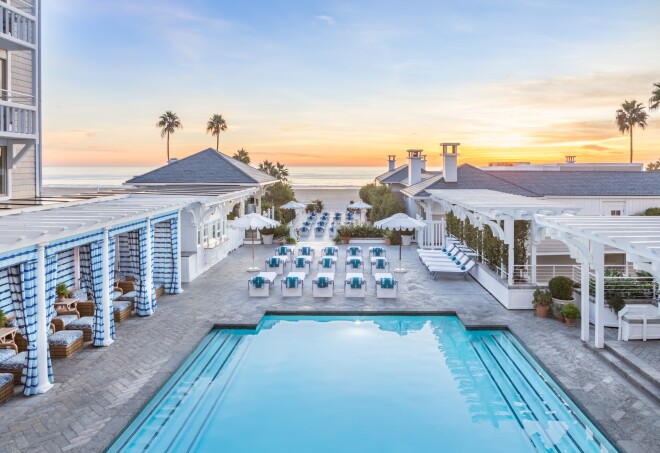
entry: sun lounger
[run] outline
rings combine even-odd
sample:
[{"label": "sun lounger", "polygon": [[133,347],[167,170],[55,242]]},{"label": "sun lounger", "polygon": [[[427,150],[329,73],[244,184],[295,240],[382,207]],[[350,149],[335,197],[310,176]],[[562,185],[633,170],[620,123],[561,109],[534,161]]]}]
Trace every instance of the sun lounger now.
[{"label": "sun lounger", "polygon": [[281,284],[282,292],[283,297],[301,297],[302,295],[304,280],[306,276],[305,272],[301,272],[291,271],[286,277],[281,280]]},{"label": "sun lounger", "polygon": [[337,256],[338,254],[338,247],[334,246],[328,246],[324,247],[322,252],[324,256]]},{"label": "sun lounger", "polygon": [[375,270],[382,272],[386,270],[390,271],[389,270],[389,262],[386,258],[380,257],[372,257],[370,261],[371,261],[371,270],[372,274]]},{"label": "sun lounger", "polygon": [[376,246],[368,248],[370,257],[385,257],[386,255],[386,249],[383,247]]},{"label": "sun lounger", "polygon": [[448,257],[440,257],[426,258],[422,260],[422,261],[426,267],[436,264],[449,264],[456,263],[465,264],[470,258],[466,255],[460,254],[450,258]]},{"label": "sun lounger", "polygon": [[362,273],[350,273],[350,272],[346,274],[346,278],[344,284],[344,291],[346,297],[357,297],[364,298],[366,294],[367,283]]},{"label": "sun lounger", "polygon": [[290,258],[293,258],[294,254],[294,247],[292,246],[282,245],[275,248],[275,256],[286,256]]},{"label": "sun lounger", "polygon": [[350,257],[362,257],[362,247],[358,246],[348,246],[346,252],[347,259]]},{"label": "sun lounger", "polygon": [[361,257],[357,256],[351,256],[349,255],[346,260],[345,265],[345,270],[347,269],[358,270],[363,270],[364,266],[363,260]]},{"label": "sun lounger", "polygon": [[319,272],[316,277],[312,282],[312,289],[313,297],[332,297],[334,293],[334,286],[335,276],[334,272]]},{"label": "sun lounger", "polygon": [[382,273],[375,273],[374,276],[376,284],[376,298],[396,298],[398,291],[398,282],[393,278],[392,274],[388,272]]},{"label": "sun lounger", "polygon": [[314,259],[315,251],[312,247],[308,246],[302,246],[298,251],[298,256],[308,256],[312,260]]},{"label": "sun lounger", "polygon": [[320,259],[318,263],[319,267],[318,266],[319,271],[323,270],[324,272],[329,271],[335,272],[336,270],[336,262],[337,260],[335,256],[325,256]]},{"label": "sun lounger", "polygon": [[437,275],[444,274],[448,274],[461,275],[467,279],[467,275],[471,269],[475,266],[475,261],[470,261],[465,264],[461,265],[438,265],[429,267],[428,269],[434,279]]},{"label": "sun lounger", "polygon": [[0,404],[13,396],[14,392],[14,376],[9,373],[2,373],[0,376]]},{"label": "sun lounger", "polygon": [[291,269],[300,272],[311,273],[311,257],[307,256],[298,256],[292,262]]},{"label": "sun lounger", "polygon": [[271,258],[265,262],[265,271],[271,271],[275,272],[279,275],[285,274],[284,272],[288,258],[287,256],[277,256]]},{"label": "sun lounger", "polygon": [[277,272],[260,272],[258,275],[248,280],[248,288],[250,297],[268,297],[270,294],[270,290],[274,285],[275,280],[277,276]]}]

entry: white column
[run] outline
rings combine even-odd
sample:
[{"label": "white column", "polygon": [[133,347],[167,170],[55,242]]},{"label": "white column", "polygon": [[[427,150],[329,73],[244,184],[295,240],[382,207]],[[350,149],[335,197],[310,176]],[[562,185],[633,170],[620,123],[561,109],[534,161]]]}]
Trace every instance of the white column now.
[{"label": "white column", "polygon": [[[604,248],[603,244],[595,243],[592,242],[591,247],[591,251],[593,263],[593,267],[595,272],[595,346],[598,348],[604,348]],[[581,315],[588,317],[588,313]]]},{"label": "white column", "polygon": [[239,218],[244,216],[245,214],[245,199],[241,199],[239,205]]},{"label": "white column", "polygon": [[584,256],[581,265],[581,337],[582,341],[588,342],[590,334],[589,311],[590,307],[589,300],[589,270],[590,268],[588,258]]},{"label": "white column", "polygon": [[532,284],[537,285],[537,246],[535,234],[535,226],[533,220],[530,225],[530,256],[531,272],[531,276]]},{"label": "white column", "polygon": [[181,276],[182,263],[181,250],[182,235],[181,214],[181,210],[179,210],[177,214],[177,226],[178,234],[177,247],[175,252],[177,257],[178,257],[177,262],[177,267],[176,269],[178,285],[178,289],[177,290],[179,294],[183,292]]},{"label": "white column", "polygon": [[445,247],[447,246],[446,241],[446,237],[447,233],[446,228],[446,219],[444,216],[441,220],[441,247]]},{"label": "white column", "polygon": [[104,323],[103,327],[105,339],[102,346],[110,346],[114,341],[111,337],[110,318],[113,314],[110,309],[111,299],[111,285],[109,271],[109,233],[107,228],[103,228],[102,255],[102,284],[103,290],[102,303],[102,307]]},{"label": "white column", "polygon": [[152,269],[153,265],[153,256],[151,238],[151,233],[152,227],[151,218],[147,218],[146,227],[145,226],[146,232],[147,241],[146,250],[146,274],[145,285],[147,289],[149,304],[149,315],[153,314],[153,299],[152,301],[153,275]]},{"label": "white column", "polygon": [[508,261],[507,265],[508,279],[508,285],[513,285],[514,281],[513,279],[515,258],[514,255],[514,221],[508,219],[504,221],[505,241],[508,246]]},{"label": "white column", "polygon": [[37,350],[38,358],[37,362],[38,374],[38,384],[37,389],[38,393],[45,393],[53,386],[48,379],[48,363],[47,316],[46,289],[45,250],[45,245],[39,244],[37,250],[36,277],[37,301]]}]

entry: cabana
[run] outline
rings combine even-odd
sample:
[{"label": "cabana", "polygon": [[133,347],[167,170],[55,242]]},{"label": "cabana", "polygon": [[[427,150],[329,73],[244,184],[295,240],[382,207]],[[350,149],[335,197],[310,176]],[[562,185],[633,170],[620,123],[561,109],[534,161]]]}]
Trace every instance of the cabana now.
[{"label": "cabana", "polygon": [[[0,292],[0,306],[7,314],[15,316],[18,330],[27,342],[27,356],[23,374],[26,395],[43,393],[52,387],[53,378],[47,339],[47,330],[54,316],[55,289],[62,271],[62,279],[68,284],[78,279],[81,286],[93,295],[95,306],[93,326],[94,346],[109,346],[115,339],[112,295],[115,272],[115,256],[117,236],[132,231],[137,231],[140,258],[137,266],[140,282],[136,297],[139,314],[148,315],[156,309],[155,287],[153,282],[163,280],[166,292],[180,292],[180,278],[178,225],[180,209],[199,201],[191,197],[143,196],[118,195],[99,198],[46,208],[10,212],[0,216],[0,278],[8,281],[7,285],[0,284],[0,288],[9,288]],[[162,233],[155,234],[156,225]],[[162,238],[157,246],[156,237]]]}]

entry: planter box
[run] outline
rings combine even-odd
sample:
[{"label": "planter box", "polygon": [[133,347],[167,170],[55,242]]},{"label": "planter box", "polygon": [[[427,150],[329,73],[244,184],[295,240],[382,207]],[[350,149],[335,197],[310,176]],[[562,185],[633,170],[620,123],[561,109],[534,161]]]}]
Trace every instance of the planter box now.
[{"label": "planter box", "polygon": [[385,239],[383,238],[351,238],[350,240],[350,244],[385,244]]},{"label": "planter box", "polygon": [[410,246],[412,243],[412,235],[401,235],[401,238],[402,246]]},{"label": "planter box", "polygon": [[274,236],[275,235],[271,234],[269,235],[262,235],[263,244],[266,245],[272,245]]}]

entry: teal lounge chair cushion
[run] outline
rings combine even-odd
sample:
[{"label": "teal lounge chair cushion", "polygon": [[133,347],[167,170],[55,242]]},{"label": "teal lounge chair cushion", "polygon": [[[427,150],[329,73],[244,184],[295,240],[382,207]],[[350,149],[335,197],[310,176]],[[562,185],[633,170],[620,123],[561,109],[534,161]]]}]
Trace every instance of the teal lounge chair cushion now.
[{"label": "teal lounge chair cushion", "polygon": [[386,267],[386,261],[383,259],[379,259],[377,260],[376,261],[376,269],[385,269]]},{"label": "teal lounge chair cushion", "polygon": [[320,288],[327,288],[329,285],[329,279],[326,277],[319,277],[317,280],[317,287]]},{"label": "teal lounge chair cushion", "polygon": [[350,281],[350,287],[354,289],[360,289],[362,285],[362,279],[359,277],[352,277]]},{"label": "teal lounge chair cushion", "polygon": [[390,289],[394,288],[394,279],[392,278],[381,278],[380,281],[381,288],[386,289]]},{"label": "teal lounge chair cushion", "polygon": [[322,261],[322,267],[325,268],[332,268],[333,262],[334,261],[330,258],[324,258]]},{"label": "teal lounge chair cushion", "polygon": [[277,257],[272,257],[269,261],[269,267],[279,267],[280,263],[280,259]]},{"label": "teal lounge chair cushion", "polygon": [[311,247],[307,246],[305,246],[301,248],[301,255],[306,256],[310,256],[311,254]]},{"label": "teal lounge chair cushion", "polygon": [[361,262],[360,260],[356,259],[352,259],[351,258],[350,263],[351,268],[356,269],[360,268]]},{"label": "teal lounge chair cushion", "polygon": [[299,281],[298,277],[286,277],[285,284],[287,289],[288,288],[293,289],[298,287],[298,281]]},{"label": "teal lounge chair cushion", "polygon": [[264,277],[258,276],[257,276],[252,279],[252,284],[254,288],[262,288],[265,282],[265,281]]},{"label": "teal lounge chair cushion", "polygon": [[300,257],[296,259],[296,267],[299,268],[304,268],[306,264],[306,260],[304,257]]}]

